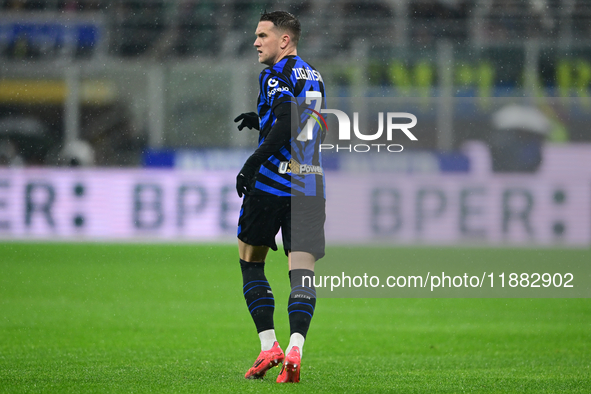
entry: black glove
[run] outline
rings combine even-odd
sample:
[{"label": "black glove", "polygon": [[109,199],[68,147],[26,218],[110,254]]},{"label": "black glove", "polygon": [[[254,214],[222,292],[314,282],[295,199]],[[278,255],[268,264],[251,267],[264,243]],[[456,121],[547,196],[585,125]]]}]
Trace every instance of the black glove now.
[{"label": "black glove", "polygon": [[256,168],[245,164],[237,176],[236,181],[236,189],[239,197],[249,194],[254,187],[255,176]]},{"label": "black glove", "polygon": [[238,125],[238,129],[241,130],[245,127],[247,127],[250,129],[255,128],[253,129],[259,130],[259,118],[257,113],[253,112],[248,112],[250,113],[243,113],[234,119],[234,122],[238,122],[241,120],[243,121]]}]

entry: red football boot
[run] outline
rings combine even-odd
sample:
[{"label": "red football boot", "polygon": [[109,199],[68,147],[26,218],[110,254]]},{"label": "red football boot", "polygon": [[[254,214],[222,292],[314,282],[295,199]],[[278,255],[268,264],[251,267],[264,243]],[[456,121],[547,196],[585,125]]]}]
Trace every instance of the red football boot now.
[{"label": "red football boot", "polygon": [[277,341],[275,341],[272,348],[266,351],[261,351],[255,362],[245,375],[245,379],[259,379],[263,378],[268,370],[280,364],[284,360],[285,356]]},{"label": "red football boot", "polygon": [[288,354],[286,358],[282,369],[277,379],[277,383],[286,383],[290,382],[297,383],[300,381],[300,371],[301,357],[299,348],[295,345]]}]

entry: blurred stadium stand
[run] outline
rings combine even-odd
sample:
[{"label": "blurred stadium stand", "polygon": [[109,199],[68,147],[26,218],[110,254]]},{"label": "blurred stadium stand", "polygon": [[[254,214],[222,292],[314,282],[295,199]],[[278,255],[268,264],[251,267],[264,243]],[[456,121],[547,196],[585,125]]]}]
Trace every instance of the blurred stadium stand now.
[{"label": "blurred stadium stand", "polygon": [[[588,36],[591,28],[591,2],[584,0],[376,0],[361,1],[347,0],[337,1],[320,0],[316,1],[283,1],[280,5],[299,16],[304,26],[319,26],[318,31],[309,30],[305,32],[311,45],[316,46],[318,56],[328,58],[342,54],[358,37],[367,40],[373,45],[388,43],[418,43],[429,44],[441,39],[450,39],[456,42],[472,41],[477,42],[513,43],[532,38],[572,40]],[[262,10],[275,8],[279,4],[273,1],[233,0],[2,0],[0,4],[3,13],[58,13],[99,14],[107,19],[110,39],[109,53],[116,56],[132,56],[149,55],[155,57],[235,54],[236,47],[243,51],[250,50],[251,37],[242,34],[251,30]]]},{"label": "blurred stadium stand", "polygon": [[[51,148],[34,150],[38,156],[24,160],[28,163],[59,164],[63,147],[82,138],[93,147],[95,165],[126,166],[140,164],[142,152],[149,148],[238,148],[255,142],[256,136],[236,132],[231,120],[236,113],[254,109],[258,66],[252,48],[254,28],[262,10],[285,8],[299,16],[304,29],[299,52],[321,70],[333,96],[382,97],[401,97],[412,106],[431,109],[422,117],[424,128],[417,149],[457,150],[466,139],[484,139],[481,134],[490,130],[491,107],[477,116],[458,101],[444,100],[440,97],[458,97],[479,100],[481,109],[505,97],[558,97],[542,104],[555,120],[569,128],[569,141],[591,141],[591,132],[586,128],[591,112],[591,40],[591,0],[400,0],[286,1],[222,0],[0,0],[0,119],[25,118],[42,123],[44,144],[53,143]],[[485,97],[495,97],[487,104]]]}]

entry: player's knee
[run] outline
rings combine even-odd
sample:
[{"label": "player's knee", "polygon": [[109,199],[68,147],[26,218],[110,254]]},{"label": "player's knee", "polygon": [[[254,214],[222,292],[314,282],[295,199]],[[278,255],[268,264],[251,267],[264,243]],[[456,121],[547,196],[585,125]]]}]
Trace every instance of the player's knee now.
[{"label": "player's knee", "polygon": [[294,252],[289,252],[289,261],[290,269],[304,269],[314,271],[316,259],[311,253],[299,251]]},{"label": "player's knee", "polygon": [[264,263],[268,251],[268,247],[264,246],[255,246],[247,244],[239,240],[239,251],[240,259],[247,262],[256,263]]}]

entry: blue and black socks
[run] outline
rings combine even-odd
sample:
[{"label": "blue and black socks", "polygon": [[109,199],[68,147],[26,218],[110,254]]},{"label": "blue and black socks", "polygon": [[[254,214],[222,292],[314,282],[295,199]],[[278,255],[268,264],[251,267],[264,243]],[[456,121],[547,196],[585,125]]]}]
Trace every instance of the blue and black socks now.
[{"label": "blue and black socks", "polygon": [[[244,297],[260,338],[262,351],[270,349],[276,339],[274,329],[273,317],[275,306],[273,293],[264,273],[264,263],[252,263],[240,260],[243,279],[243,289]],[[293,346],[298,346],[301,352],[316,305],[316,292],[313,282],[314,274],[313,270],[295,269],[289,272],[291,290],[288,302],[288,309],[290,328],[290,343],[287,349],[288,353]]]},{"label": "blue and black socks", "polygon": [[316,305],[316,292],[313,281],[314,277],[314,271],[305,269],[294,269],[289,272],[291,287],[291,292],[289,297],[288,306],[290,329],[290,335],[297,333],[301,334],[305,339]]},{"label": "blue and black socks", "polygon": [[275,306],[274,297],[270,286],[264,274],[264,267],[265,263],[251,263],[240,259],[240,263],[243,277],[243,291],[245,300],[256,327],[258,333],[268,330],[274,329],[273,315]]}]

